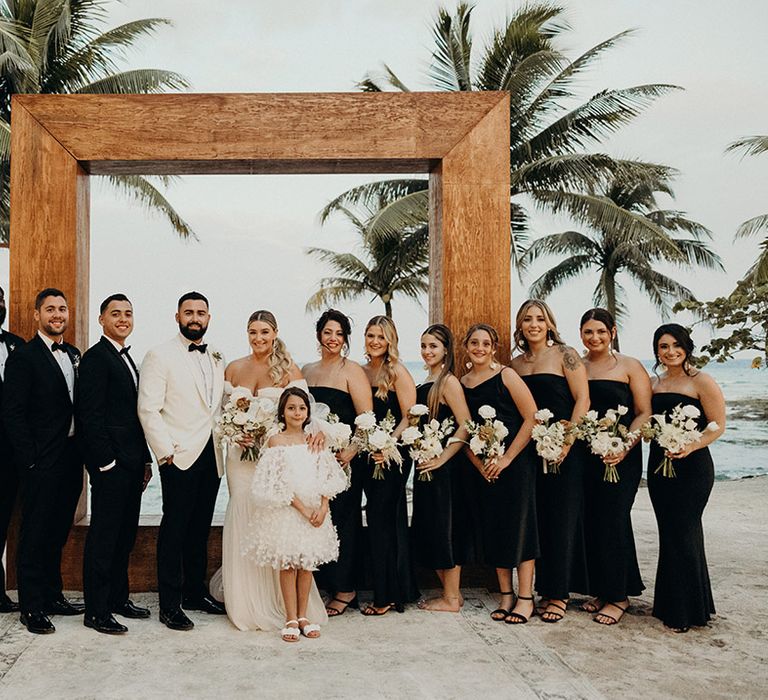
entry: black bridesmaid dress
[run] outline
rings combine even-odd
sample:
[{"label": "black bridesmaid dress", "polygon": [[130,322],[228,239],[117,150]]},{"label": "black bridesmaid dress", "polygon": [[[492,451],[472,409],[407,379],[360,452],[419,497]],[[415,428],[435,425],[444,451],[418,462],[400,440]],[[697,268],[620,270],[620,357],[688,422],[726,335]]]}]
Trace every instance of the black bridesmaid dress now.
[{"label": "black bridesmaid dress", "polygon": [[[414,476],[413,489],[413,513],[411,525],[414,559],[419,566],[435,570],[448,569],[466,563],[470,546],[466,536],[467,522],[461,479],[462,456],[460,452],[440,468],[431,472],[432,480],[419,480],[417,471]],[[432,382],[417,386],[417,402],[426,406]],[[441,402],[436,419],[441,422],[452,415],[450,408]],[[454,432],[460,427],[455,423]]]},{"label": "black bridesmaid dress", "polygon": [[[560,465],[560,473],[543,472],[542,458],[536,456],[536,492],[539,540],[541,553],[536,563],[536,577],[535,588],[540,595],[548,599],[567,600],[572,592],[588,592],[588,584],[584,521],[584,505],[583,480],[586,456],[583,443],[577,442],[572,447],[567,457]],[[550,423],[561,420],[570,420],[575,402],[565,377],[549,373],[539,373],[522,377],[532,394],[539,409],[545,408],[554,413]]]},{"label": "black bridesmaid dress", "polygon": [[[701,518],[714,483],[714,466],[708,447],[696,450],[687,457],[673,461],[676,477],[669,478],[656,471],[664,456],[663,450],[654,440],[651,444],[647,475],[648,486],[659,529],[659,559],[656,577],[653,614],[671,628],[682,629],[692,626],[705,626],[715,611],[706,559]],[[652,406],[654,414],[669,412],[677,405],[693,405],[701,411],[698,430],[703,430],[708,423],[698,399],[674,392],[665,392],[652,395]]]},{"label": "black bridesmaid dress", "polygon": [[[477,469],[469,465],[471,475],[473,518],[479,539],[479,550],[483,564],[497,568],[515,568],[521,563],[539,557],[536,504],[536,452],[530,442],[509,466],[502,471],[498,479],[491,483],[484,479]],[[479,415],[479,408],[486,404],[496,409],[496,419],[502,421],[509,431],[504,446],[508,446],[524,422],[499,373],[472,388],[464,387],[465,396],[473,420],[483,422]]]},{"label": "black bridesmaid dress", "polygon": [[[330,513],[339,538],[339,555],[337,561],[322,565],[316,574],[317,584],[332,596],[339,592],[355,592],[362,583],[360,574],[362,569],[361,549],[362,533],[362,486],[363,476],[360,465],[365,463],[365,456],[357,456],[349,463],[350,485],[347,490],[336,495],[330,502]],[[347,424],[354,430],[354,421],[357,414],[350,394],[342,390],[323,386],[316,386],[309,389],[316,402],[328,405],[331,412],[338,416],[339,422]]]},{"label": "black bridesmaid dress", "polygon": [[[394,464],[383,470],[384,479],[373,479],[374,461],[366,459],[361,466],[363,490],[366,496],[366,514],[374,598],[373,605],[380,609],[392,604],[399,607],[418,598],[419,594],[415,581],[409,547],[406,491],[405,487],[410,471],[410,459],[404,451],[402,469]],[[376,397],[376,387],[372,387],[374,412],[378,421],[382,420],[390,410],[397,424],[401,420],[402,414],[395,391],[389,391],[386,400]]]},{"label": "black bridesmaid dress", "polygon": [[[585,500],[587,555],[589,567],[590,594],[603,601],[615,603],[624,601],[627,597],[640,595],[644,588],[638,564],[631,517],[631,511],[642,475],[642,450],[639,442],[617,466],[619,483],[606,482],[603,477],[605,468],[600,457],[589,452],[585,476]],[[622,405],[628,408],[628,413],[620,418],[621,424],[629,427],[634,419],[634,400],[628,383],[614,380],[597,379],[589,381],[591,406],[602,418],[608,410]]]}]

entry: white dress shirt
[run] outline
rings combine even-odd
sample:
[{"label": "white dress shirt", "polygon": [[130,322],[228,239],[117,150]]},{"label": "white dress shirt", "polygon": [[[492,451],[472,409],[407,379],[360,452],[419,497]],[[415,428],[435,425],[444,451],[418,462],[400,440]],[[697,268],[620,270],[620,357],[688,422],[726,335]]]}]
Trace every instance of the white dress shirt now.
[{"label": "white dress shirt", "polygon": [[[213,386],[214,378],[212,362],[210,354],[207,350],[205,352],[191,351],[187,350],[194,358],[194,365],[199,368],[203,381],[203,385],[205,389],[205,396],[210,408],[213,403]],[[183,336],[181,336],[185,345],[189,346],[194,344]]]},{"label": "white dress shirt", "polygon": [[[54,358],[58,363],[63,374],[67,385],[70,398],[74,406],[74,396],[75,374],[74,368],[70,356],[66,350],[52,351],[52,347],[55,342],[40,331],[37,332],[39,336],[53,354]],[[74,436],[75,428],[74,418],[73,416],[68,435],[70,437]]]},{"label": "white dress shirt", "polygon": [[0,340],[0,379],[4,379],[4,375],[5,365],[8,358],[9,352],[8,348],[5,342]]},{"label": "white dress shirt", "polygon": [[101,336],[103,337],[111,343],[120,354],[121,352],[121,358],[128,368],[134,380],[134,384],[138,387],[138,376],[133,366],[128,358],[127,353],[122,353],[124,346],[105,335]]}]

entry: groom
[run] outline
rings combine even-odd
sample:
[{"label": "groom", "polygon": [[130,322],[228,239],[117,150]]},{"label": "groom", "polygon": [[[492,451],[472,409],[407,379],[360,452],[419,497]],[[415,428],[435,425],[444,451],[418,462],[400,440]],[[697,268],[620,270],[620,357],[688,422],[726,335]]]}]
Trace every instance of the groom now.
[{"label": "groom", "polygon": [[139,386],[138,413],[148,442],[159,463],[163,502],[163,512],[157,546],[160,621],[173,630],[190,630],[194,625],[181,609],[198,610],[213,614],[225,614],[224,606],[209,595],[205,586],[208,535],[223,468],[222,456],[214,443],[212,431],[220,406],[223,391],[224,363],[221,354],[202,342],[210,320],[208,300],[202,294],[193,291],[183,295],[178,302],[176,317],[180,334],[148,352],[142,364]]}]

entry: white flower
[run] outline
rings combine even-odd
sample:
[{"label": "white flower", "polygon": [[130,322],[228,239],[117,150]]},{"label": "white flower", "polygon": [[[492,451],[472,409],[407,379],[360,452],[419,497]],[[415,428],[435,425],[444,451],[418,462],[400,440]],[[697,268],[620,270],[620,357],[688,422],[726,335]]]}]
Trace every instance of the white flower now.
[{"label": "white flower", "polygon": [[368,440],[370,445],[375,451],[379,451],[386,447],[389,442],[390,438],[389,434],[382,429],[378,428],[372,432]]},{"label": "white flower", "polygon": [[246,424],[249,420],[249,416],[246,412],[238,411],[232,418],[232,422],[237,425],[242,426]]},{"label": "white flower", "polygon": [[375,415],[372,411],[368,411],[364,413],[359,415],[355,419],[355,426],[363,430],[369,430],[376,425],[376,420]]},{"label": "white flower", "polygon": [[555,416],[549,409],[543,408],[536,412],[534,417],[538,420],[542,422],[546,422]]},{"label": "white flower", "polygon": [[405,429],[401,435],[401,440],[403,444],[408,445],[412,445],[417,440],[421,437],[421,433],[417,427],[412,426]]},{"label": "white flower", "polygon": [[423,416],[428,414],[429,410],[427,406],[422,404],[415,404],[409,409],[409,414],[413,416]]},{"label": "white flower", "polygon": [[509,432],[506,426],[500,421],[496,420],[493,424],[495,436],[500,440],[502,440],[507,436]]},{"label": "white flower", "polygon": [[705,430],[708,431],[715,431],[719,430],[719,426],[717,422],[713,421],[712,421],[706,426]]},{"label": "white flower", "polygon": [[494,408],[488,405],[484,405],[480,407],[478,412],[481,418],[488,420],[488,419],[492,419],[496,417],[496,412]]},{"label": "white flower", "polygon": [[585,419],[589,421],[596,421],[599,419],[599,415],[597,411],[595,410],[589,410],[585,415]]},{"label": "white flower", "polygon": [[480,455],[483,451],[485,446],[485,442],[477,435],[472,437],[469,444],[470,450],[476,455]]},{"label": "white flower", "polygon": [[690,404],[686,404],[686,405],[682,407],[682,411],[685,416],[691,418],[697,418],[700,416],[700,412],[698,408]]},{"label": "white flower", "polygon": [[696,421],[692,419],[688,419],[684,424],[685,429],[689,431],[696,430],[697,426],[697,425]]},{"label": "white flower", "polygon": [[627,414],[629,409],[625,406],[621,405],[619,405],[616,410],[619,415],[622,416]]}]

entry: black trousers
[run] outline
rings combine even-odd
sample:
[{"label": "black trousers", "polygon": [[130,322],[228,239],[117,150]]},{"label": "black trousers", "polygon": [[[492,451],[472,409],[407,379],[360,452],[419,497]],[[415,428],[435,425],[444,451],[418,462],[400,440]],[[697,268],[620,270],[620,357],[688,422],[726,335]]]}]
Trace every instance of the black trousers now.
[{"label": "black trousers", "polygon": [[0,593],[5,593],[5,570],[2,563],[2,554],[5,549],[9,524],[15,502],[18,486],[18,474],[15,466],[12,462],[11,455],[0,453]]},{"label": "black trousers", "polygon": [[180,606],[183,598],[197,599],[208,593],[205,583],[207,564],[207,545],[211,522],[220,482],[216,467],[213,439],[211,437],[202,453],[189,469],[183,471],[174,465],[161,465],[160,470],[163,504],[163,514],[158,537],[157,552],[159,599],[161,610],[171,610]]},{"label": "black trousers", "polygon": [[83,579],[86,613],[95,616],[104,616],[129,599],[128,567],[130,554],[135,542],[138,527],[144,472],[144,464],[123,465],[118,463],[106,472],[91,471],[91,518],[85,546]]},{"label": "black trousers", "polygon": [[74,438],[69,438],[59,460],[52,465],[44,467],[37,466],[22,473],[22,520],[18,547],[17,574],[20,607],[23,612],[35,612],[44,610],[48,604],[62,595],[61,560],[62,550],[67,540],[83,485],[83,469]]}]

